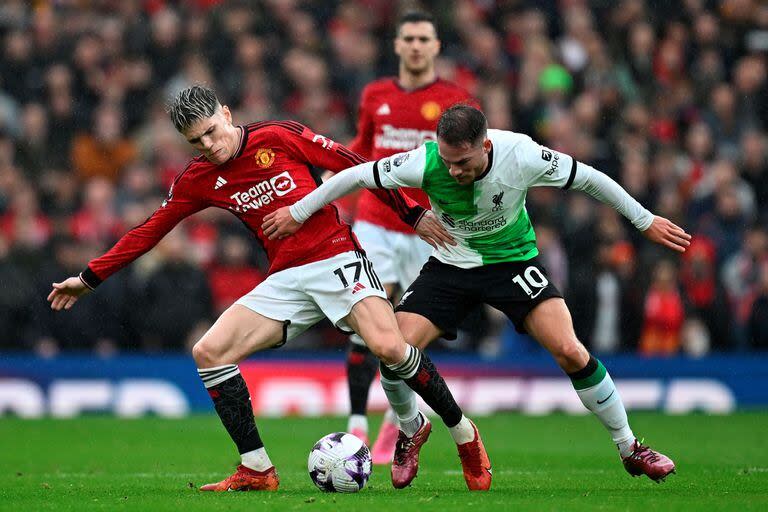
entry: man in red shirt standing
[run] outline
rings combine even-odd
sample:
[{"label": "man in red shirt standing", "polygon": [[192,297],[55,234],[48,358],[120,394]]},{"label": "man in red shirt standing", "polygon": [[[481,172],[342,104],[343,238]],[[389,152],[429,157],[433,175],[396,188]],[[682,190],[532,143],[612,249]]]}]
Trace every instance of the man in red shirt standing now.
[{"label": "man in red shirt standing", "polygon": [[[106,254],[91,261],[83,272],[54,285],[48,298],[54,310],[70,309],[81,296],[95,289],[102,281],[152,248],[158,241],[183,219],[210,206],[229,210],[247,226],[264,247],[270,262],[268,278],[226,310],[193,348],[193,356],[201,378],[228,433],[237,446],[242,460],[233,476],[200,488],[206,491],[249,490],[276,490],[280,482],[256,427],[248,389],[237,364],[254,352],[283,344],[325,317],[341,328],[354,330],[381,360],[383,369],[408,383],[443,419],[455,440],[466,450],[465,439],[472,438],[476,428],[462,413],[443,380],[427,356],[405,342],[381,283],[349,227],[340,221],[334,206],[319,210],[294,237],[283,240],[268,240],[261,227],[265,215],[302,198],[317,187],[308,167],[312,165],[334,171],[365,162],[359,155],[295,122],[266,121],[235,127],[228,107],[221,105],[213,91],[196,85],[179,93],[168,108],[175,127],[201,155],[193,159],[174,181],[165,201],[149,219],[123,236]],[[404,197],[388,191],[380,196],[410,225],[433,244],[449,241],[432,214]],[[415,440],[409,457],[392,469],[392,483],[397,488],[407,486],[418,471],[418,450],[428,437],[431,428],[429,420],[421,414],[404,427]],[[478,437],[473,453],[483,449]]]},{"label": "man in red shirt standing", "polygon": [[[399,74],[372,82],[364,88],[360,104],[356,138],[349,144],[351,149],[372,161],[416,148],[426,141],[435,139],[435,132],[440,114],[453,104],[474,101],[466,90],[457,85],[437,77],[434,64],[440,48],[434,17],[422,12],[408,12],[398,20],[394,47],[399,59]],[[406,290],[418,275],[432,249],[385,204],[365,188],[360,195],[353,229],[374,265],[389,298],[394,301],[395,292]],[[347,430],[361,438],[368,444],[368,425],[366,415],[369,389],[379,367],[376,358],[357,335],[352,335],[347,364],[351,410]],[[397,419],[390,409],[386,414],[377,439],[372,449],[373,463],[387,464],[392,461],[398,432]],[[403,189],[405,193],[426,209],[430,209],[428,198],[421,189]]]}]

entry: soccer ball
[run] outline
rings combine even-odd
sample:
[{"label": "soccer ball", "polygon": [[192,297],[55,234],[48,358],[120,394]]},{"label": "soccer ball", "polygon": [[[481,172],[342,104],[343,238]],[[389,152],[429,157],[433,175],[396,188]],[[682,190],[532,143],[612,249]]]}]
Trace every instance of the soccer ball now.
[{"label": "soccer ball", "polygon": [[369,450],[357,436],[342,432],[338,432],[324,436],[313,446],[308,459],[308,471],[313,482],[321,490],[327,492],[355,493],[362,489],[366,484],[372,472],[372,462]]}]

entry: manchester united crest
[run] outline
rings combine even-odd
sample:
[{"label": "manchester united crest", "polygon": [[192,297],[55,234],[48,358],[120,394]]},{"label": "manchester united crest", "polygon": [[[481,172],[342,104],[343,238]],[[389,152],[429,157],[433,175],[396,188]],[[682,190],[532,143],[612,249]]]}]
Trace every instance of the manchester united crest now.
[{"label": "manchester united crest", "polygon": [[433,101],[428,101],[423,104],[421,108],[421,113],[424,118],[429,121],[434,121],[440,116],[441,112],[441,108],[439,104]]},{"label": "manchester united crest", "polygon": [[274,151],[270,148],[261,148],[256,151],[255,159],[258,165],[263,168],[268,168],[273,164],[275,157]]}]

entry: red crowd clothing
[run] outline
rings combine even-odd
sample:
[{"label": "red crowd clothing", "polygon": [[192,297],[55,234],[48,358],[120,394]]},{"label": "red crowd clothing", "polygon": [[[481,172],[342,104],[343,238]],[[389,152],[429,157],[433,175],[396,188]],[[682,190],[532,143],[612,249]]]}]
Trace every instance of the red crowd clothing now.
[{"label": "red crowd clothing", "polygon": [[[374,81],[363,89],[359,111],[356,137],[349,145],[350,149],[372,160],[377,160],[398,153],[414,149],[426,141],[435,140],[438,120],[443,111],[456,103],[467,103],[478,107],[476,102],[466,90],[448,81],[440,79],[417,89],[407,90],[400,86],[397,79],[391,77]],[[362,190],[357,208],[356,220],[368,222],[396,232],[413,233],[413,229],[396,216],[393,211],[368,190]],[[421,189],[408,188],[402,190],[426,209],[430,208],[427,196]]]},{"label": "red crowd clothing", "polygon": [[679,351],[681,339],[681,331],[685,318],[685,312],[681,297],[676,290],[652,289],[648,293],[645,303],[645,318],[639,346],[642,355],[673,355]]},{"label": "red crowd clothing", "polygon": [[[184,218],[211,206],[229,210],[245,224],[262,244],[271,263],[269,273],[321,260],[351,250],[361,250],[349,226],[340,221],[335,207],[327,206],[316,213],[292,236],[279,240],[268,240],[261,228],[264,216],[282,207],[293,204],[316,188],[317,184],[310,172],[310,165],[336,172],[364,162],[364,158],[341,145],[294,121],[265,121],[243,126],[240,148],[232,159],[221,165],[212,164],[202,155],[192,160],[175,179],[165,200],[149,219],[123,236],[106,254],[91,261],[81,277],[86,284],[93,287],[146,252]],[[424,210],[414,202],[394,191],[382,191],[381,197],[405,219],[414,224]]]}]

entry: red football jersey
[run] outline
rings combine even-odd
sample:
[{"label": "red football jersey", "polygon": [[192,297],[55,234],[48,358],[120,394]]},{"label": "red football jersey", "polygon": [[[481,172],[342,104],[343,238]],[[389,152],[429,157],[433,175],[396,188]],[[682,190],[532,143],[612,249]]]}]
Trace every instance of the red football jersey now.
[{"label": "red football jersey", "polygon": [[[412,150],[427,141],[434,140],[438,120],[443,111],[457,103],[467,103],[477,106],[476,102],[467,91],[455,84],[439,78],[430,84],[413,90],[406,90],[399,85],[397,78],[389,77],[367,84],[362,93],[356,137],[349,145],[350,149],[372,160],[377,160],[401,152]],[[412,228],[403,222],[368,190],[362,190],[356,212],[356,220],[361,220],[398,232],[413,233]],[[425,208],[430,208],[426,194],[419,189],[410,188],[402,190]]]},{"label": "red football jersey", "polygon": [[[162,206],[141,225],[128,232],[104,255],[91,261],[81,277],[90,287],[96,285],[149,250],[180,221],[192,214],[211,206],[229,210],[242,221],[261,242],[270,261],[270,273],[324,259],[346,251],[361,250],[349,227],[340,220],[335,206],[327,206],[311,216],[294,235],[281,240],[268,240],[261,228],[264,216],[282,207],[293,204],[316,188],[317,184],[310,172],[310,165],[337,172],[366,161],[362,157],[328,138],[318,135],[299,123],[290,121],[266,121],[244,126],[240,149],[232,159],[221,165],[212,164],[202,155],[192,160],[182,172],[177,175]],[[416,203],[393,191],[382,191],[381,198],[403,215],[416,219],[421,209]]]}]

